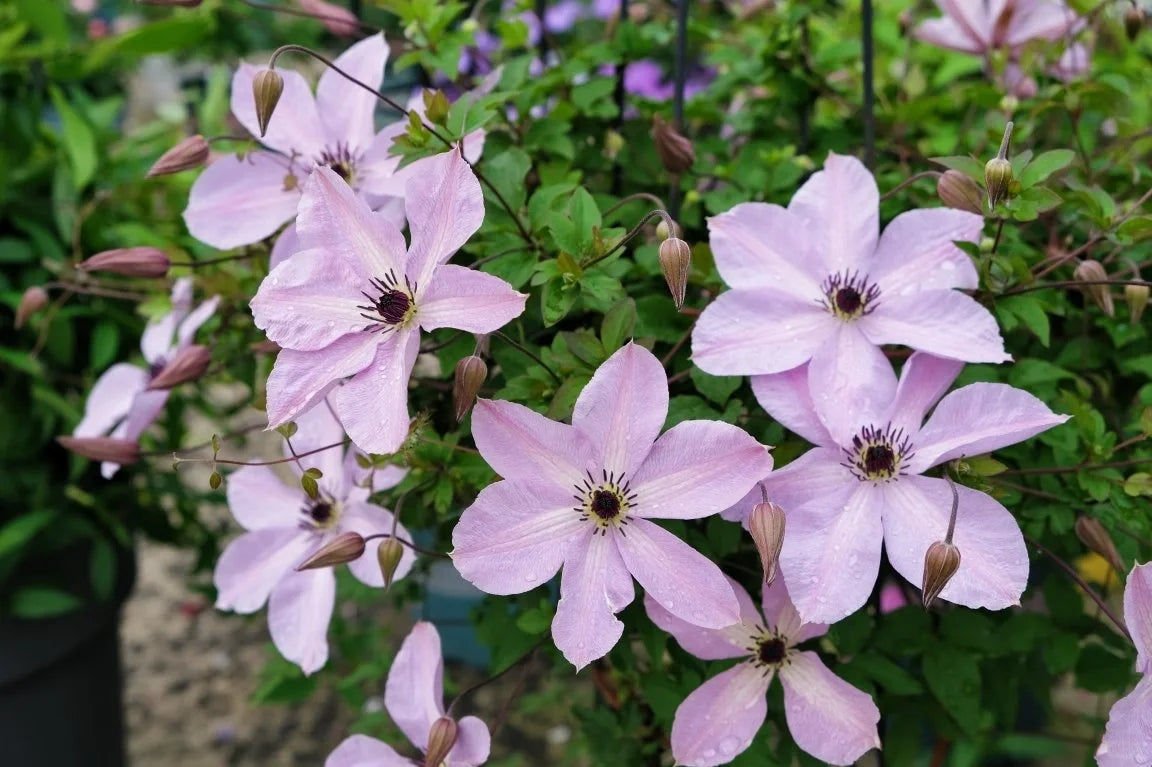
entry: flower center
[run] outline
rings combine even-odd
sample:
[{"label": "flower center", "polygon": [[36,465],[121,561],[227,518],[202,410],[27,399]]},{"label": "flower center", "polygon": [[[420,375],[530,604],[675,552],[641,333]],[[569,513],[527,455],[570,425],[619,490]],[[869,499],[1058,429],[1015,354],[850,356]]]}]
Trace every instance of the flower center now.
[{"label": "flower center", "polygon": [[789,654],[788,645],[784,636],[777,632],[770,632],[759,625],[756,628],[759,635],[752,637],[752,645],[746,648],[751,654],[748,660],[756,669],[762,669],[765,676],[774,670],[789,663]]},{"label": "flower center", "polygon": [[323,497],[314,501],[309,500],[301,510],[304,518],[303,523],[304,527],[328,530],[335,526],[340,517],[339,505],[332,499]]},{"label": "flower center", "polygon": [[357,305],[357,308],[362,309],[361,316],[375,323],[364,327],[363,330],[386,332],[392,328],[405,326],[415,314],[415,299],[416,285],[405,277],[403,286],[400,285],[393,271],[389,271],[383,278],[375,278],[370,282],[372,292],[361,291],[362,295],[370,301],[369,305]]},{"label": "flower center", "polygon": [[856,272],[850,273],[845,272],[832,275],[825,279],[821,287],[824,297],[820,302],[830,313],[842,320],[852,320],[870,313],[874,310],[878,302],[879,294],[878,286],[868,281],[867,277]]},{"label": "flower center", "polygon": [[914,455],[911,442],[901,429],[894,430],[889,425],[882,429],[872,426],[864,427],[858,435],[852,438],[852,447],[843,449],[848,461],[844,464],[860,481],[887,482],[897,478],[905,462]]},{"label": "flower center", "polygon": [[590,472],[586,472],[587,478],[575,486],[574,498],[579,504],[573,508],[580,516],[581,521],[592,521],[602,534],[606,534],[608,527],[622,528],[628,524],[628,509],[636,504],[636,494],[631,491],[630,486],[622,472],[619,476],[602,470],[602,480],[598,483]]},{"label": "flower center", "polygon": [[356,187],[356,167],[358,158],[353,155],[348,145],[344,143],[338,143],[335,148],[325,148],[316,159],[317,165],[329,167],[351,186]]},{"label": "flower center", "polygon": [[757,650],[757,660],[761,663],[768,665],[777,664],[783,660],[786,654],[786,647],[784,642],[780,638],[763,639],[759,644]]}]

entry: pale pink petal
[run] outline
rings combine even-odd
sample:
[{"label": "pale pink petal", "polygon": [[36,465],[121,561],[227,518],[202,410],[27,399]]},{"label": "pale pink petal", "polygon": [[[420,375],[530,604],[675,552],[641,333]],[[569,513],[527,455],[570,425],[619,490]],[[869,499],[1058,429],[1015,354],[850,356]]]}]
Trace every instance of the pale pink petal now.
[{"label": "pale pink petal", "polygon": [[382,279],[390,273],[397,281],[402,281],[406,256],[403,236],[387,217],[374,213],[362,199],[330,168],[318,168],[305,184],[296,225],[301,248],[322,250],[349,265],[359,274],[362,282],[356,289],[372,292],[368,279]]},{"label": "pale pink petal", "polygon": [[921,431],[914,438],[915,453],[910,468],[917,473],[954,458],[978,456],[1030,438],[1068,420],[1069,416],[1054,413],[1040,400],[1027,392],[1005,384],[989,383],[974,383],[957,390],[942,399]]},{"label": "pale pink petal", "polygon": [[787,645],[791,646],[826,633],[828,626],[824,624],[812,624],[803,622],[788,593],[784,578],[777,577],[771,585],[763,588],[761,603],[764,618],[769,628],[774,629],[782,634]]},{"label": "pale pink petal", "polygon": [[1019,8],[1011,16],[1007,31],[1002,44],[1012,47],[1020,46],[1034,39],[1056,40],[1065,35],[1080,23],[1081,19],[1075,12],[1062,3],[1052,2],[1033,2],[1029,3],[1018,3]]},{"label": "pale pink petal", "polygon": [[136,440],[159,416],[165,405],[170,394],[170,390],[146,390],[138,392],[125,418],[116,429],[112,432],[112,436],[123,439]]},{"label": "pale pink petal", "polygon": [[322,350],[348,334],[361,335],[366,327],[376,327],[369,311],[360,307],[371,303],[361,292],[361,286],[374,291],[367,285],[368,279],[351,264],[329,251],[311,249],[298,252],[278,265],[265,277],[250,304],[256,326],[264,331],[268,338],[284,348],[300,351]]},{"label": "pale pink petal", "polygon": [[198,329],[213,316],[219,303],[219,297],[215,296],[203,302],[194,310],[187,315],[178,326],[176,344],[178,348],[183,349],[191,344]]},{"label": "pale pink petal", "polygon": [[776,373],[792,369],[807,362],[824,339],[834,332],[839,322],[816,302],[798,298],[778,291],[760,290],[753,291],[733,290],[720,295],[704,309],[692,332],[692,360],[702,370],[713,375],[751,375]]},{"label": "pale pink petal", "polygon": [[342,741],[338,747],[330,753],[325,762],[323,767],[411,767],[411,761],[400,756],[388,745],[374,738],[364,735],[352,735]]},{"label": "pale pink petal", "polygon": [[948,17],[924,21],[912,32],[915,37],[928,43],[948,49],[967,53],[978,54],[983,52],[985,47],[982,42],[968,35],[962,28]]},{"label": "pale pink petal", "polygon": [[564,565],[561,579],[560,598],[552,624],[552,633],[555,644],[578,671],[593,661],[607,654],[622,636],[624,625],[614,616],[616,611],[609,602],[608,589],[609,580],[629,577],[620,557],[614,537],[595,534],[594,528],[582,539],[571,545]]},{"label": "pale pink petal", "polygon": [[[401,539],[412,542],[411,533],[401,524],[397,524],[393,532],[393,513],[375,504],[363,502],[348,502],[344,504],[343,513],[339,523],[341,531],[354,531],[365,537],[395,533]],[[366,542],[365,553],[357,559],[349,563],[349,568],[356,578],[367,585],[379,588],[384,587],[384,580],[377,557],[377,551],[384,539],[378,538]],[[393,581],[397,581],[405,577],[411,570],[417,559],[415,552],[408,546],[403,546],[403,552],[393,576]]]},{"label": "pale pink petal", "polygon": [[792,652],[779,673],[784,688],[785,714],[790,733],[800,748],[816,758],[835,765],[851,765],[868,751],[881,745],[878,733],[879,711],[869,695],[832,673],[814,652]]},{"label": "pale pink petal", "polygon": [[262,607],[275,585],[296,566],[315,543],[315,537],[289,522],[290,526],[262,529],[244,534],[229,543],[217,561],[213,578],[218,593],[216,603],[218,609],[246,613],[254,612]]},{"label": "pale pink petal", "polygon": [[366,455],[361,451],[350,447],[344,455],[343,468],[343,485],[346,499],[352,501],[366,500],[372,493],[390,489],[400,484],[408,473],[406,468],[392,464],[381,467],[367,469],[360,466],[355,458]]},{"label": "pale pink petal", "polygon": [[969,212],[948,208],[912,210],[898,215],[884,230],[877,247],[874,264],[869,270],[869,278],[879,285],[881,304],[889,297],[931,289],[976,289],[980,283],[972,258],[955,245],[955,241],[978,243],[984,224],[983,217]]},{"label": "pale pink petal", "polygon": [[662,428],[668,411],[668,385],[663,366],[649,350],[630,342],[617,351],[599,367],[576,401],[571,424],[590,439],[601,469],[620,475],[632,476],[647,456]]},{"label": "pale pink petal", "polygon": [[137,394],[146,388],[149,377],[148,371],[127,363],[118,363],[107,369],[97,380],[90,391],[85,404],[84,416],[73,432],[73,436],[82,437],[105,436],[126,416]]},{"label": "pale pink petal", "polygon": [[419,334],[415,329],[407,328],[389,333],[385,341],[379,345],[372,364],[330,393],[330,401],[353,443],[362,450],[371,453],[386,454],[395,452],[408,436],[409,422],[407,402],[408,384],[419,347]]},{"label": "pale pink petal", "polygon": [[751,382],[753,393],[760,404],[769,415],[790,431],[817,445],[830,446],[836,444],[816,412],[808,381],[808,364],[787,371],[769,375],[753,376]]},{"label": "pale pink petal", "polygon": [[588,524],[581,521],[570,492],[560,488],[507,481],[498,481],[484,488],[471,506],[464,510],[453,531],[453,562],[463,577],[485,592],[495,594],[512,594],[527,591],[551,579],[589,530]]},{"label": "pale pink petal", "polygon": [[969,36],[981,42],[983,48],[991,46],[993,42],[993,33],[995,24],[1003,8],[1002,4],[998,9],[991,6],[998,4],[999,0],[995,0],[991,3],[985,2],[974,3],[969,0],[937,0],[937,4],[944,13],[949,17]]},{"label": "pale pink petal", "polygon": [[726,284],[737,289],[773,289],[793,295],[803,300],[818,301],[822,298],[820,283],[824,276],[815,269],[817,260],[811,250],[808,233],[801,219],[781,206],[755,202],[738,204],[726,212],[708,219],[709,240],[717,267]]},{"label": "pale pink petal", "polygon": [[[793,510],[806,504],[813,498],[828,497],[850,482],[859,481],[842,465],[846,459],[840,448],[817,448],[807,452],[785,466],[774,471],[763,479],[769,500],[781,506],[787,515]],[[741,521],[746,517],[754,503],[760,502],[760,492],[757,486],[749,495],[750,503],[746,503]]]},{"label": "pale pink petal", "polygon": [[474,333],[489,333],[498,329],[523,313],[527,295],[516,291],[503,279],[474,269],[450,264],[445,264],[436,269],[428,289],[419,302],[416,320],[424,330],[429,331],[443,327],[459,329]]},{"label": "pale pink petal", "polygon": [[728,581],[740,606],[741,622],[725,629],[711,629],[694,625],[672,614],[646,593],[643,604],[649,617],[658,627],[672,635],[684,650],[702,659],[711,660],[748,656],[751,638],[759,633],[755,626],[760,624],[761,617],[748,594],[740,584],[729,577]]},{"label": "pale pink petal", "polygon": [[791,598],[803,620],[812,623],[833,623],[853,613],[865,603],[875,582],[879,567],[883,532],[881,495],[873,484],[851,478],[828,495],[813,495],[811,501],[788,511],[786,533],[779,563]]},{"label": "pale pink petal", "polygon": [[487,726],[483,721],[474,716],[465,716],[458,721],[458,731],[457,740],[446,761],[447,767],[473,767],[484,763],[490,755],[491,741],[491,736]]},{"label": "pale pink petal", "polygon": [[1114,704],[1110,712],[1102,741],[1095,755],[1098,767],[1129,767],[1147,764],[1152,758],[1152,675],[1146,675],[1131,693]]},{"label": "pale pink petal", "polygon": [[1142,672],[1152,674],[1152,563],[1134,565],[1128,576],[1124,594],[1124,617],[1138,654],[1137,666]]},{"label": "pale pink petal", "polygon": [[1001,86],[1007,93],[1019,99],[1026,99],[1034,97],[1037,93],[1038,87],[1036,80],[1025,72],[1017,62],[1009,60],[1005,64],[1002,72],[998,79]]},{"label": "pale pink petal", "polygon": [[360,193],[381,196],[389,196],[403,200],[408,174],[397,172],[402,156],[390,153],[396,138],[405,135],[408,125],[407,120],[398,120],[386,126],[377,133],[357,165],[357,183]]},{"label": "pale pink petal", "polygon": [[808,377],[812,400],[821,421],[838,445],[847,446],[863,426],[876,425],[889,406],[897,387],[897,379],[890,363],[881,350],[861,333],[856,322],[841,323],[838,333],[829,338],[816,350],[808,367]]},{"label": "pale pink petal", "polygon": [[281,655],[299,666],[306,676],[324,667],[328,657],[327,631],[334,607],[336,586],[334,573],[331,568],[299,571],[290,570],[273,589],[269,600],[268,621],[271,638]]},{"label": "pale pink petal", "polygon": [[[375,134],[374,115],[378,100],[374,94],[345,78],[333,69],[325,69],[319,80],[316,93],[316,105],[321,121],[327,129],[328,146],[344,143],[355,154],[368,148]],[[379,89],[383,80],[384,70],[389,54],[389,48],[382,34],[376,34],[359,41],[350,47],[335,60],[336,66],[356,79],[374,89]]]},{"label": "pale pink petal", "polygon": [[[996,610],[1018,605],[1028,577],[1029,562],[1024,540],[1017,523],[1009,511],[988,495],[964,486],[957,486],[959,501],[956,526],[953,541],[961,553],[960,567],[940,594],[941,599],[974,608],[981,607]],[[946,480],[910,475],[877,488],[883,499],[884,536],[889,560],[896,571],[916,587],[922,586],[924,556],[929,546],[945,537],[953,497]]]},{"label": "pale pink petal", "polygon": [[292,420],[314,405],[327,394],[333,384],[346,377],[356,374],[372,364],[381,340],[380,335],[366,332],[342,337],[324,349],[313,351],[280,350],[266,385],[269,428],[274,428]]},{"label": "pale pink petal", "polygon": [[162,365],[172,350],[176,329],[191,310],[193,294],[193,280],[189,277],[181,277],[174,282],[171,291],[171,308],[169,312],[148,322],[142,335],[140,347],[145,360],[151,365]]},{"label": "pale pink petal", "polygon": [[484,202],[479,182],[469,166],[456,148],[424,160],[419,174],[411,176],[407,182],[405,195],[411,240],[406,276],[418,286],[425,286],[437,266],[449,260],[480,227],[484,216]]},{"label": "pale pink petal", "polygon": [[441,642],[438,632],[432,623],[421,621],[416,623],[402,644],[389,672],[385,688],[385,707],[395,723],[421,752],[426,750],[429,732],[433,723],[444,714],[442,698],[443,694]]},{"label": "pale pink petal", "polygon": [[243,156],[229,155],[220,157],[203,171],[192,186],[183,218],[190,234],[201,242],[225,250],[257,242],[273,234],[282,225],[296,215],[300,194],[298,189],[285,189],[285,178],[290,175],[285,159],[268,152],[256,151]]},{"label": "pale pink petal", "polygon": [[905,363],[902,369],[896,393],[886,419],[895,429],[903,429],[906,435],[915,435],[920,429],[926,414],[940,399],[953,383],[965,364],[956,360],[933,356],[922,352],[915,352]]},{"label": "pale pink petal", "polygon": [[251,531],[269,528],[289,528],[301,520],[300,513],[306,502],[306,497],[299,487],[291,488],[284,482],[267,466],[244,466],[227,476],[225,487],[229,508],[236,521],[247,530]]},{"label": "pale pink petal", "polygon": [[830,273],[854,272],[866,266],[876,247],[879,231],[879,194],[874,177],[860,161],[854,157],[830,153],[822,170],[812,175],[792,198],[788,210],[805,218],[811,232],[814,251]]},{"label": "pale pink petal", "polygon": [[907,606],[909,602],[902,588],[895,581],[888,581],[881,589],[879,600],[879,611],[881,615],[889,613]]},{"label": "pale pink petal", "polygon": [[582,484],[586,477],[586,472],[593,464],[593,449],[591,443],[577,428],[551,420],[522,405],[501,400],[481,399],[475,403],[472,419],[473,438],[485,461],[502,477],[563,488],[570,496],[572,487]]},{"label": "pale pink petal", "polygon": [[283,457],[304,456],[288,465],[295,471],[299,472],[301,467],[319,469],[322,473],[319,483],[320,488],[337,499],[343,499],[347,490],[345,479],[345,450],[343,446],[329,447],[345,440],[345,431],[330,406],[324,401],[293,419],[298,429],[291,439],[291,450],[286,439],[282,447]]},{"label": "pale pink petal", "polygon": [[860,319],[859,325],[865,336],[875,345],[903,345],[940,356],[971,362],[999,363],[1013,359],[1005,351],[997,322],[988,310],[968,295],[952,290],[927,290],[903,296],[882,296],[874,312]]},{"label": "pale pink petal", "polygon": [[692,624],[707,628],[722,629],[740,622],[740,606],[727,579],[715,564],[671,533],[644,518],[631,517],[628,524],[618,530],[617,541],[621,556],[628,570],[652,598],[672,614]]},{"label": "pale pink petal", "polygon": [[1091,62],[1091,52],[1084,44],[1077,43],[1068,46],[1056,63],[1049,71],[1053,76],[1064,82],[1070,82],[1077,79],[1085,74],[1090,70]]},{"label": "pale pink petal", "polygon": [[256,114],[252,82],[256,74],[265,68],[241,63],[233,77],[231,92],[231,109],[238,121],[263,144],[285,155],[303,155],[306,168],[325,146],[325,133],[316,108],[316,103],[309,85],[299,73],[281,68],[276,69],[283,79],[283,91],[268,122],[266,134],[261,138]]},{"label": "pale pink petal", "polygon": [[767,714],[766,692],[773,676],[771,672],[765,674],[745,661],[709,679],[687,696],[676,711],[671,734],[671,747],[677,764],[689,767],[709,767],[728,763],[749,746],[763,724]]},{"label": "pale pink petal", "polygon": [[300,244],[294,219],[280,233],[273,244],[269,259],[269,271],[273,270],[281,263],[294,254],[303,250]]},{"label": "pale pink petal", "polygon": [[630,512],[642,517],[657,518],[695,519],[716,513],[740,499],[757,480],[772,471],[772,458],[767,449],[739,427],[718,421],[684,421],[659,437],[643,463],[628,483],[637,497]]}]

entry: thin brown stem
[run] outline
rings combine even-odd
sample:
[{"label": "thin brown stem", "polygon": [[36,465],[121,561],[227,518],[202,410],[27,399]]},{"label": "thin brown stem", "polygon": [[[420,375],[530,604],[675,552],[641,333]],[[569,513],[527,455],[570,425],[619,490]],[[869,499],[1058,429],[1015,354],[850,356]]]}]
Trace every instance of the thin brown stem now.
[{"label": "thin brown stem", "polygon": [[1042,553],[1047,556],[1070,577],[1114,624],[1131,642],[1132,637],[1124,623],[1105,602],[1083,579],[1071,565],[1042,544],[1029,536],[1025,535],[1025,539]]},{"label": "thin brown stem", "polygon": [[1036,273],[1036,279],[1040,279],[1063,264],[1075,259],[1087,251],[1098,242],[1104,239],[1107,233],[1116,229],[1133,216],[1137,214],[1145,203],[1152,198],[1152,188],[1149,188],[1132,206],[1127,212],[1116,221],[1108,230],[1095,235],[1082,245],[1069,253],[1059,258]]},{"label": "thin brown stem", "polygon": [[548,372],[557,384],[563,384],[563,379],[554,371],[537,355],[529,349],[501,331],[495,331],[491,335],[496,336],[536,362]]},{"label": "thin brown stem", "polygon": [[1119,461],[1095,464],[1083,463],[1071,466],[1051,467],[1036,467],[1032,468],[1008,470],[1001,472],[1001,475],[1014,475],[1018,476],[1029,475],[1044,475],[1074,473],[1083,470],[1095,470],[1109,468],[1124,468],[1148,463],[1152,463],[1152,458],[1138,458]]},{"label": "thin brown stem", "polygon": [[663,367],[667,368],[675,356],[689,340],[695,323],[693,322],[680,338],[676,342],[670,350],[664,357],[661,362]]},{"label": "thin brown stem", "polygon": [[602,255],[595,258],[581,266],[586,269],[604,260],[612,255],[618,250],[622,249],[625,244],[638,234],[649,221],[656,217],[661,217],[669,228],[670,236],[675,229],[675,223],[667,212],[663,210],[655,210],[646,215],[635,227],[627,233]]},{"label": "thin brown stem", "polygon": [[[607,216],[630,202],[641,200],[647,200],[655,204],[659,209],[666,210],[667,206],[662,199],[653,194],[644,192],[638,192],[624,197],[603,211],[602,216]],[[675,236],[675,232],[670,232],[670,236]]]},{"label": "thin brown stem", "polygon": [[[298,459],[346,445],[351,441],[347,439],[302,453],[279,459],[264,461],[247,461],[213,458],[185,458],[172,453],[170,455],[176,464],[188,462],[214,463],[230,465],[253,466],[260,466],[273,465],[298,461]],[[168,456],[169,452],[147,452],[140,454],[144,457],[153,457]]]},{"label": "thin brown stem", "polygon": [[254,251],[202,260],[178,261],[171,261],[169,265],[181,267],[196,268],[208,265],[226,262],[242,260],[252,258],[258,254]]},{"label": "thin brown stem", "polygon": [[1056,289],[1079,288],[1094,285],[1105,285],[1126,286],[1131,285],[1152,287],[1152,281],[1138,280],[1070,280],[1068,281],[1050,282],[1015,288],[995,294],[993,299],[1047,289]]},{"label": "thin brown stem", "polygon": [[906,179],[880,197],[881,201],[887,200],[901,190],[921,179],[930,177],[934,178],[938,178],[943,174],[936,171],[922,171]]},{"label": "thin brown stem", "polygon": [[62,289],[72,293],[140,302],[148,300],[149,296],[139,293],[124,291],[96,286],[91,286],[61,281],[53,281],[40,286],[46,290]]},{"label": "thin brown stem", "polygon": [[475,691],[501,678],[510,671],[528,660],[547,641],[551,639],[550,634],[545,633],[531,648],[501,671],[465,689],[454,698],[448,707],[445,715],[451,717],[460,701]]},{"label": "thin brown stem", "polygon": [[450,555],[445,553],[424,549],[415,545],[414,543],[400,536],[395,535],[394,533],[381,533],[370,535],[364,538],[365,543],[374,540],[392,538],[403,545],[415,552],[422,555],[446,559],[451,559]]}]

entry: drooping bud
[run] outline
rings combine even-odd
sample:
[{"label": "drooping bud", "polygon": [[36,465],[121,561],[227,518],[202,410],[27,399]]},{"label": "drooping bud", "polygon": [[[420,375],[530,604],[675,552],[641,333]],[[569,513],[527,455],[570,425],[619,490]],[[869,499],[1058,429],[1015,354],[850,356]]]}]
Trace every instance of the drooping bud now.
[{"label": "drooping bud", "polygon": [[1007,159],[1013,127],[1011,120],[1006,126],[999,151],[996,157],[988,161],[985,166],[985,183],[990,209],[994,209],[998,203],[1008,198],[1011,183],[1014,178],[1011,164]]},{"label": "drooping bud", "polygon": [[660,116],[655,115],[651,133],[657,153],[665,169],[674,174],[680,174],[692,167],[695,161],[695,152],[692,142],[684,136],[672,125],[665,122]]},{"label": "drooping bud", "polygon": [[15,317],[15,327],[20,329],[28,319],[46,305],[48,301],[48,294],[44,289],[38,286],[32,286],[25,290],[17,306]]},{"label": "drooping bud", "polygon": [[140,453],[139,446],[136,441],[107,437],[78,437],[61,435],[55,439],[64,448],[83,457],[98,461],[106,461],[125,465],[134,463],[138,460]]},{"label": "drooping bud", "polygon": [[446,760],[458,737],[458,724],[448,716],[442,716],[433,723],[428,736],[428,744],[423,765],[425,767],[438,767]]},{"label": "drooping bud", "polygon": [[660,220],[657,224],[655,231],[656,236],[661,242],[671,237],[681,237],[681,230],[679,225],[674,222],[669,223],[662,216]]},{"label": "drooping bud", "polygon": [[110,250],[95,254],[79,264],[77,268],[86,272],[100,271],[134,277],[157,278],[167,275],[170,264],[168,256],[162,251],[153,247],[135,247]]},{"label": "drooping bud", "polygon": [[1145,309],[1149,301],[1150,295],[1150,290],[1148,285],[1139,285],[1129,284],[1125,286],[1125,299],[1129,309],[1130,322],[1134,324],[1140,322]]},{"label": "drooping bud", "polygon": [[296,567],[297,571],[329,567],[354,561],[364,554],[366,546],[364,538],[356,532],[348,531],[341,534],[314,552]]},{"label": "drooping bud", "polygon": [[925,609],[930,607],[932,603],[939,595],[958,569],[961,561],[961,555],[959,550],[954,544],[942,541],[936,541],[930,545],[925,555],[922,582],[922,598]]},{"label": "drooping bud", "polygon": [[453,389],[453,397],[457,422],[461,421],[471,408],[482,386],[486,380],[488,372],[487,364],[477,355],[469,355],[458,362],[455,369]]},{"label": "drooping bud", "polygon": [[153,377],[147,388],[151,390],[157,390],[170,389],[178,385],[200,378],[205,372],[211,360],[211,353],[209,347],[202,345],[191,345],[182,350]]},{"label": "drooping bud", "polygon": [[1125,570],[1123,561],[1111,537],[1100,521],[1094,518],[1081,515],[1076,520],[1074,528],[1078,538],[1088,549],[1105,559],[1118,574],[1123,574]]},{"label": "drooping bud", "polygon": [[660,266],[672,296],[675,306],[678,311],[683,307],[691,264],[691,250],[686,242],[676,237],[670,237],[662,242],[659,248],[658,255]]},{"label": "drooping bud", "polygon": [[253,79],[253,93],[256,114],[260,131],[260,138],[265,136],[269,121],[281,96],[284,85],[283,78],[276,70],[266,69],[257,73]]},{"label": "drooping bud", "polygon": [[207,141],[202,135],[197,134],[186,138],[165,152],[148,171],[146,177],[152,177],[177,173],[186,170],[203,166],[209,157],[209,145]]},{"label": "drooping bud", "polygon": [[1126,35],[1130,41],[1135,41],[1142,29],[1145,19],[1145,12],[1138,2],[1133,2],[1124,14],[1124,24]]},{"label": "drooping bud", "polygon": [[385,590],[389,588],[404,552],[404,546],[394,537],[388,537],[381,542],[377,551],[378,563],[383,577]]},{"label": "drooping bud", "polygon": [[948,169],[938,178],[937,191],[939,199],[948,207],[973,213],[979,215],[984,215],[983,195],[977,183],[965,174],[953,169]]},{"label": "drooping bud", "polygon": [[1103,265],[1094,259],[1085,259],[1078,264],[1074,271],[1074,278],[1078,281],[1086,283],[1082,289],[1085,296],[1089,298],[1103,311],[1110,317],[1114,315],[1114,306],[1110,286],[1106,284],[1096,284],[1110,279]]},{"label": "drooping bud", "polygon": [[760,557],[765,584],[771,585],[776,577],[778,562],[784,537],[786,524],[785,513],[781,507],[771,502],[762,502],[755,505],[748,519],[748,527]]}]

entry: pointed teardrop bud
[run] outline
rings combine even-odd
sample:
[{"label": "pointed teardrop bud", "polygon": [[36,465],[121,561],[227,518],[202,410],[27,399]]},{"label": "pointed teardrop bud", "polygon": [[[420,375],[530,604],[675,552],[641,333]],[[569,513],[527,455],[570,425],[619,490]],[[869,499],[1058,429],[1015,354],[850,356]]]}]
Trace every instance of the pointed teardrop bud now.
[{"label": "pointed teardrop bud", "polygon": [[994,209],[998,203],[1008,198],[1011,185],[1014,179],[1011,163],[1007,160],[1014,123],[1009,121],[1006,126],[997,156],[986,163],[985,168],[985,187],[987,192],[990,209]]},{"label": "pointed teardrop bud", "polygon": [[785,513],[781,507],[771,502],[762,502],[755,505],[748,519],[748,527],[760,557],[765,584],[771,585],[776,577],[778,562],[784,537],[786,524]]},{"label": "pointed teardrop bud", "polygon": [[48,301],[48,294],[44,289],[38,286],[32,286],[25,290],[16,309],[15,320],[15,327],[20,329],[28,319],[46,305]]},{"label": "pointed teardrop bud", "polygon": [[206,139],[201,135],[197,134],[186,138],[165,152],[147,172],[146,177],[152,177],[171,174],[203,166],[207,161],[209,154],[209,145]]},{"label": "pointed teardrop bud", "polygon": [[483,359],[475,355],[470,355],[460,360],[456,365],[453,388],[453,397],[457,422],[461,421],[471,408],[482,386],[486,380],[488,372],[487,366]]},{"label": "pointed teardrop bud", "polygon": [[323,546],[318,549],[294,568],[299,571],[329,567],[354,561],[364,554],[366,546],[364,538],[356,532],[349,531],[340,534]]},{"label": "pointed teardrop bud", "polygon": [[948,169],[938,178],[937,191],[939,199],[948,207],[973,213],[979,215],[984,215],[983,195],[977,183],[968,176],[956,170]]},{"label": "pointed teardrop bud", "polygon": [[680,174],[692,167],[695,161],[695,152],[692,142],[684,136],[672,125],[665,122],[660,116],[655,115],[651,133],[657,153],[665,169],[674,174]]},{"label": "pointed teardrop bud", "polygon": [[1109,285],[1103,284],[1094,284],[1109,280],[1108,275],[1104,267],[1100,262],[1093,259],[1085,259],[1078,264],[1074,271],[1074,278],[1078,281],[1086,283],[1082,289],[1085,296],[1089,298],[1106,314],[1111,317],[1114,313],[1113,299]]},{"label": "pointed teardrop bud", "polygon": [[1126,11],[1124,17],[1124,26],[1127,37],[1131,41],[1135,41],[1142,29],[1145,19],[1145,11],[1137,2],[1133,2]]},{"label": "pointed teardrop bud", "polygon": [[1130,284],[1125,286],[1125,299],[1129,309],[1130,322],[1134,324],[1140,322],[1145,309],[1149,301],[1150,295],[1150,290],[1148,285],[1136,285]]},{"label": "pointed teardrop bud", "polygon": [[936,541],[929,546],[925,556],[922,583],[922,598],[925,608],[929,607],[942,591],[958,569],[961,561],[960,551],[954,544],[941,541]]},{"label": "pointed teardrop bud", "polygon": [[672,237],[663,241],[659,248],[658,255],[660,266],[672,296],[676,309],[680,310],[684,304],[687,284],[691,265],[691,250],[686,242],[676,237]]},{"label": "pointed teardrop bud", "polygon": [[423,765],[427,767],[438,767],[444,763],[456,742],[458,735],[458,725],[454,720],[446,716],[442,716],[433,723],[428,736],[428,744]]},{"label": "pointed teardrop bud", "polygon": [[105,461],[121,464],[133,464],[139,459],[140,451],[136,441],[107,437],[89,437],[59,436],[55,440],[66,449],[90,460]]},{"label": "pointed teardrop bud", "polygon": [[1092,517],[1082,515],[1077,518],[1074,527],[1077,536],[1088,549],[1105,559],[1118,574],[1122,574],[1126,572],[1123,561],[1111,537],[1100,521]]},{"label": "pointed teardrop bud", "polygon": [[181,384],[199,379],[205,373],[211,360],[211,353],[209,347],[202,345],[190,345],[177,353],[152,379],[147,388],[151,390],[157,390],[170,389]]},{"label": "pointed teardrop bud", "polygon": [[253,94],[257,119],[260,131],[260,137],[264,137],[271,117],[283,91],[284,84],[282,76],[276,71],[271,69],[266,69],[257,73],[253,79]]},{"label": "pointed teardrop bud", "polygon": [[377,550],[377,558],[384,582],[384,588],[388,589],[392,582],[396,571],[404,552],[403,544],[393,537],[388,537],[381,542]]},{"label": "pointed teardrop bud", "polygon": [[104,251],[94,255],[77,265],[78,269],[88,272],[99,271],[134,277],[156,278],[166,276],[171,262],[164,252],[154,247],[135,247]]}]

